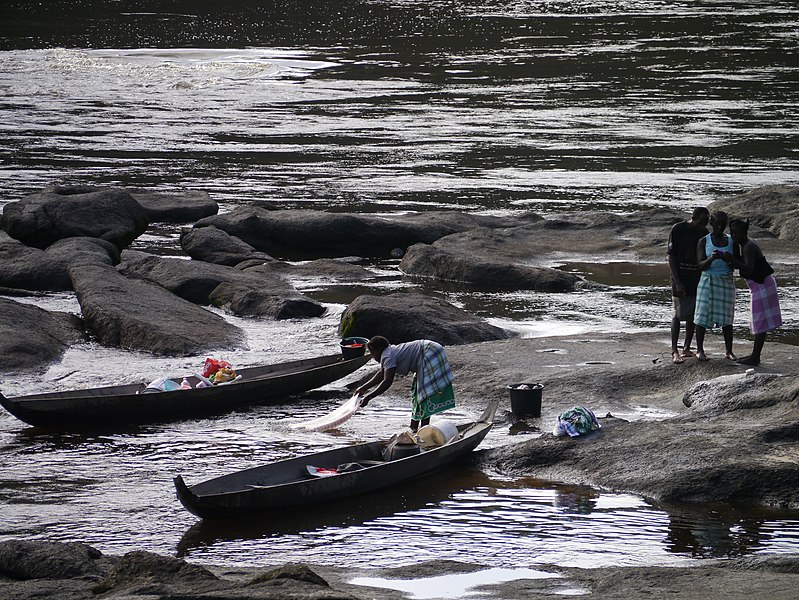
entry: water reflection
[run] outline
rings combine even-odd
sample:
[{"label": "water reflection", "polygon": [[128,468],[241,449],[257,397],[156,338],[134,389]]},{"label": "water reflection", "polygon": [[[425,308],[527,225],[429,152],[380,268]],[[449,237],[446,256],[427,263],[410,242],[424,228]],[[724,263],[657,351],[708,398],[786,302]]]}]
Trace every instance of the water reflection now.
[{"label": "water reflection", "polygon": [[772,525],[767,525],[768,518],[767,511],[755,511],[727,506],[701,507],[682,507],[670,509],[667,547],[670,552],[701,558],[713,558],[742,556],[760,550],[774,533]]}]

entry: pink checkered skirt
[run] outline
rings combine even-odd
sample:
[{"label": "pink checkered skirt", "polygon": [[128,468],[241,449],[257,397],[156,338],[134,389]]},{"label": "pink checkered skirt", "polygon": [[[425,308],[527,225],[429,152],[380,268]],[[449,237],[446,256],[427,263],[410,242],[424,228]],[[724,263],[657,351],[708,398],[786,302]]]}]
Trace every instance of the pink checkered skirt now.
[{"label": "pink checkered skirt", "polygon": [[782,320],[778,297],[776,281],[773,275],[769,275],[761,285],[750,279],[745,280],[751,293],[750,329],[753,334],[765,333],[782,325]]}]

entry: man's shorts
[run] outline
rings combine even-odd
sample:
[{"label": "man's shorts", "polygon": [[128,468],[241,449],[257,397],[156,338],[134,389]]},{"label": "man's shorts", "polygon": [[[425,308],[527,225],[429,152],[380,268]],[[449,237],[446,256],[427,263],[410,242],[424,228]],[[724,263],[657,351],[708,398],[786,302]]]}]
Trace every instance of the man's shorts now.
[{"label": "man's shorts", "polygon": [[673,296],[673,318],[677,318],[681,321],[693,321],[696,301],[696,296]]}]

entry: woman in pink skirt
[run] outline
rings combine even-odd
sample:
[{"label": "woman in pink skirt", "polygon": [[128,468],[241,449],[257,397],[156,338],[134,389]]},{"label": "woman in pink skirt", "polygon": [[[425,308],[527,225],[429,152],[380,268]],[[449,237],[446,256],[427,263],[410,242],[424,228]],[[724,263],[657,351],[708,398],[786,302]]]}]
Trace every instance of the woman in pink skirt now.
[{"label": "woman in pink skirt", "polygon": [[774,271],[766,260],[760,247],[752,240],[748,238],[749,221],[734,219],[730,223],[730,233],[737,247],[733,262],[735,267],[740,269],[740,273],[745,279],[751,293],[750,329],[754,337],[754,346],[751,354],[738,360],[742,364],[756,366],[760,363],[761,352],[768,332],[782,325],[782,321],[776,282],[773,275]]}]

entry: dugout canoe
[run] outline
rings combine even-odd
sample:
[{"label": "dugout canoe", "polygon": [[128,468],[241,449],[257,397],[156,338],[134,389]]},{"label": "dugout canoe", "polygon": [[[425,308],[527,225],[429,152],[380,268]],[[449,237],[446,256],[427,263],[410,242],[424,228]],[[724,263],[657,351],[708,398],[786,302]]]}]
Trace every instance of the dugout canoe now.
[{"label": "dugout canoe", "polygon": [[[0,405],[17,418],[31,425],[59,429],[85,428],[114,424],[143,424],[220,413],[247,405],[277,404],[285,401],[288,397],[321,387],[349,375],[368,362],[369,354],[347,360],[339,354],[270,365],[240,368],[235,371],[241,379],[231,383],[209,387],[151,393],[142,393],[146,384],[131,384],[21,396],[8,398],[0,394]],[[187,379],[193,387],[201,380],[195,375],[186,375]],[[170,378],[180,386],[184,376]]]},{"label": "dugout canoe", "polygon": [[[254,515],[263,515],[315,504],[323,504],[400,484],[406,481],[432,473],[468,456],[482,441],[492,427],[498,401],[492,401],[477,421],[459,425],[457,437],[445,445],[423,450],[417,454],[393,460],[383,460],[383,453],[388,441],[378,441],[339,448],[276,462],[240,471],[188,486],[180,474],[174,480],[178,499],[188,511],[203,519],[228,519]],[[324,477],[312,476],[308,467],[335,469],[350,463],[361,464],[362,468]]]}]

